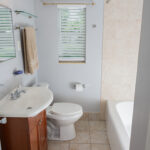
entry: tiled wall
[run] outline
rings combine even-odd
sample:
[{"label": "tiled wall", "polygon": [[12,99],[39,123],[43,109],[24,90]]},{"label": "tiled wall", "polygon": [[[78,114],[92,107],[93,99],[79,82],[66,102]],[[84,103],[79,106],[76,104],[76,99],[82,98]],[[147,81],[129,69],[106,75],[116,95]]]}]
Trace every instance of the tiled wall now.
[{"label": "tiled wall", "polygon": [[105,110],[105,100],[134,100],[135,84],[136,81],[137,65],[139,46],[140,38],[141,24],[142,14],[143,0],[106,0],[104,6],[104,22],[103,45],[103,49],[102,72],[102,84],[101,107],[101,117],[104,118]]}]

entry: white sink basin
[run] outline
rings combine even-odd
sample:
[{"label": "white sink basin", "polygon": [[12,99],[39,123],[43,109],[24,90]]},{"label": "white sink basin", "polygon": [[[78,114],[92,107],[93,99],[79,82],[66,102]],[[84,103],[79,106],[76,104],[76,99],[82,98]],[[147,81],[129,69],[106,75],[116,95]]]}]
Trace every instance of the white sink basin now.
[{"label": "white sink basin", "polygon": [[26,93],[22,93],[20,97],[16,100],[11,100],[10,95],[11,94],[9,94],[1,100],[0,101],[0,117],[21,117],[19,118],[33,117],[35,116],[45,109],[52,103],[53,99],[53,94],[48,88],[42,87],[27,87],[23,89],[25,89]]}]

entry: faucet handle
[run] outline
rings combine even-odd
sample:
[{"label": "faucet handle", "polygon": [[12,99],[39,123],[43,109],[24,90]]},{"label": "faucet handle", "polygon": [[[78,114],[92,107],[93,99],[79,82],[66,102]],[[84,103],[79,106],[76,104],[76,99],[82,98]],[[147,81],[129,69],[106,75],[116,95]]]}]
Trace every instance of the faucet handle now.
[{"label": "faucet handle", "polygon": [[26,93],[26,90],[22,90],[23,93]]},{"label": "faucet handle", "polygon": [[14,100],[16,99],[16,95],[13,93],[11,93],[11,99]]}]

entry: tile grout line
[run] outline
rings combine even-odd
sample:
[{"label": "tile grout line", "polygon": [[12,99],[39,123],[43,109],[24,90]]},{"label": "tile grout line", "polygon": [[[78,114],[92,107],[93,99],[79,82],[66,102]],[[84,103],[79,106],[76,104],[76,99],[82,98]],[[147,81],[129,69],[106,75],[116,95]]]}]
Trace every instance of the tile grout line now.
[{"label": "tile grout line", "polygon": [[90,150],[92,150],[91,137],[90,127],[90,123],[89,116],[88,117],[88,123],[89,131],[90,143]]},{"label": "tile grout line", "polygon": [[70,144],[70,143],[69,141],[68,150],[70,150],[71,149]]}]

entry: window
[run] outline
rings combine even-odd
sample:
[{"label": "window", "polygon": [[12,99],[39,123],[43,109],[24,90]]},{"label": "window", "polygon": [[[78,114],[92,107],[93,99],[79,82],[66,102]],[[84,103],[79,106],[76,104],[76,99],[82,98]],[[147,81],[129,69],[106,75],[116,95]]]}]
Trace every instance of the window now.
[{"label": "window", "polygon": [[60,22],[59,23],[59,62],[85,62],[86,48],[86,8],[82,6],[65,7],[61,6],[63,7],[59,7],[59,18]]}]

